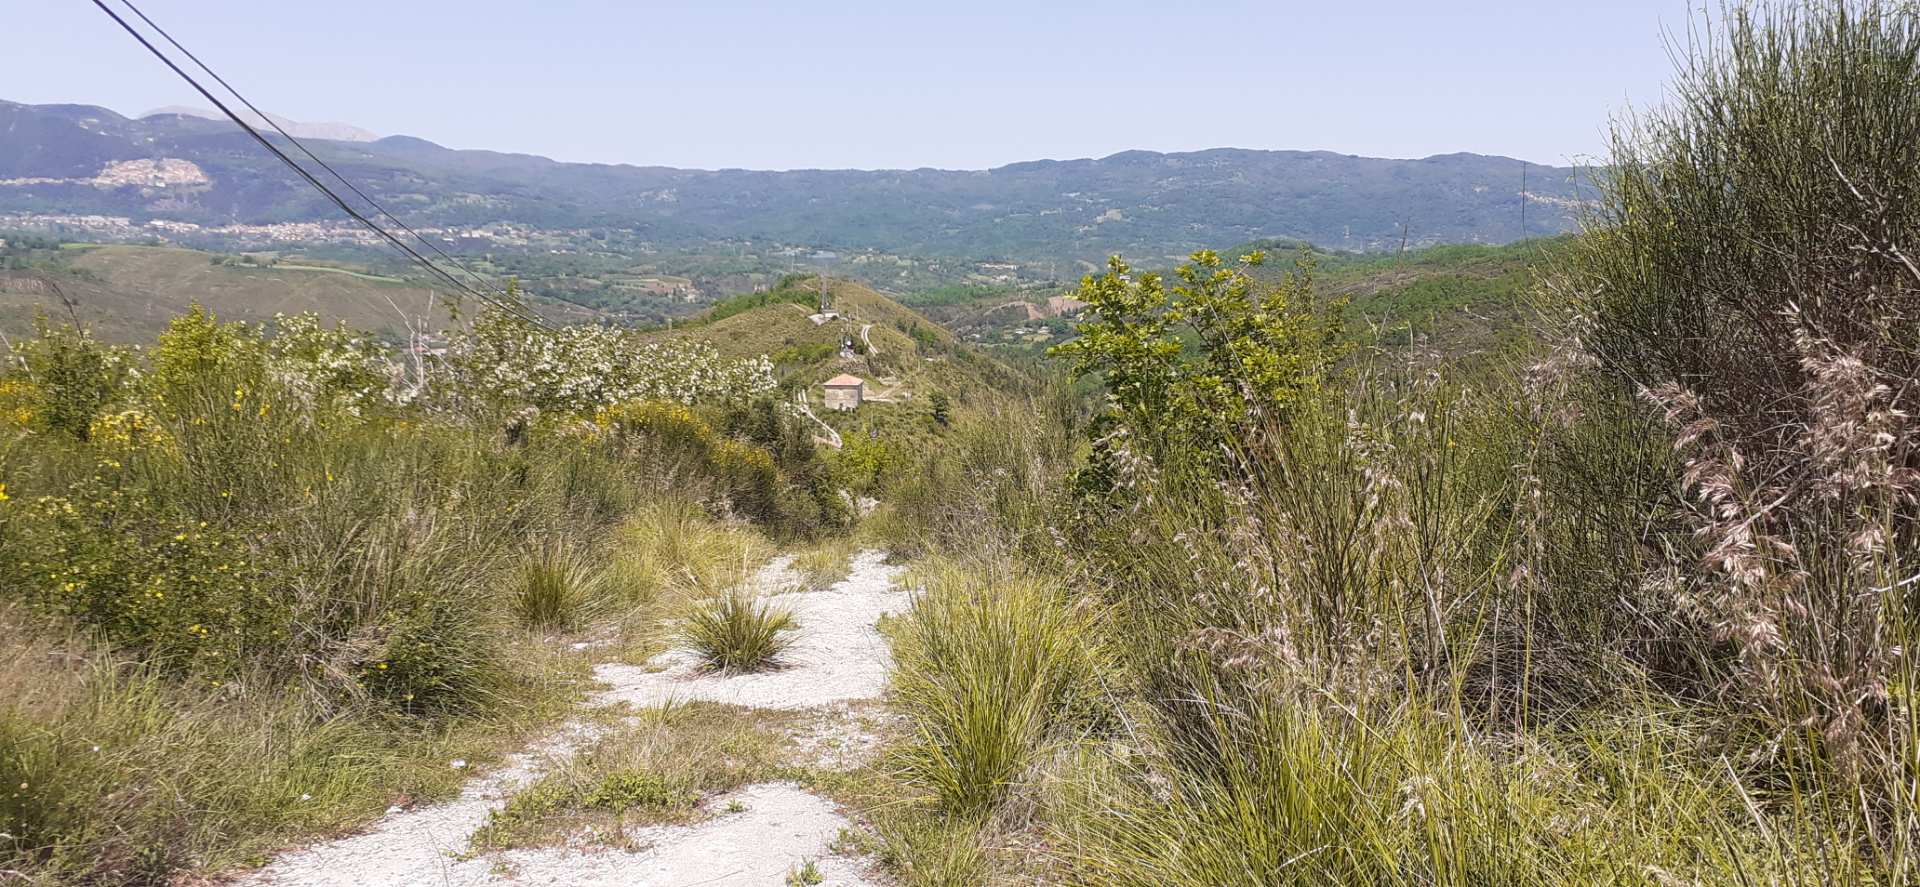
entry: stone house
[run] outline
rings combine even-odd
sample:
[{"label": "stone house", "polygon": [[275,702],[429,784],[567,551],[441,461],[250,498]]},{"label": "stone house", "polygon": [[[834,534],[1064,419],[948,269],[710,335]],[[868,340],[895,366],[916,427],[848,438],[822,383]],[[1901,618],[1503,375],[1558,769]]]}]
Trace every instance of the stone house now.
[{"label": "stone house", "polygon": [[824,403],[828,409],[844,411],[854,410],[862,404],[864,396],[864,380],[848,374],[841,374],[824,383]]}]

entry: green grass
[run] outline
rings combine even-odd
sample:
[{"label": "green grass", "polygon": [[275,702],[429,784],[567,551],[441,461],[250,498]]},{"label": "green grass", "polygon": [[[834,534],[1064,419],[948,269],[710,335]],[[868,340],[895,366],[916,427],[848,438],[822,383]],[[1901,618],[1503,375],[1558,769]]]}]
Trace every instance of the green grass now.
[{"label": "green grass", "polygon": [[570,629],[579,626],[601,603],[602,579],[582,561],[579,555],[563,544],[552,544],[537,549],[528,555],[515,580],[511,602],[513,613],[524,626],[541,631]]},{"label": "green grass", "polygon": [[295,836],[331,833],[370,820],[401,799],[429,801],[451,795],[467,774],[448,765],[454,759],[489,762],[560,711],[583,673],[578,664],[532,648],[514,650],[530,676],[538,676],[485,716],[408,727],[370,710],[335,711],[273,685],[241,681],[215,686],[182,684],[138,662],[75,639],[10,610],[0,612],[0,684],[10,689],[0,707],[0,833],[0,857],[28,883],[167,884],[177,871],[217,871],[256,864]]},{"label": "green grass", "polygon": [[978,816],[1021,788],[1029,770],[1061,743],[1103,719],[1102,683],[1108,663],[1094,639],[1095,614],[1072,604],[1060,587],[1028,575],[985,575],[948,562],[922,566],[914,576],[925,589],[899,628],[892,699],[911,724],[911,739],[893,750],[892,762],[903,782],[928,794],[937,808],[954,815]]},{"label": "green grass", "polygon": [[762,292],[742,294],[718,302],[690,323],[696,324],[714,322],[766,306],[793,305],[808,309],[807,314],[818,310],[819,297],[817,292],[797,287],[783,287]]},{"label": "green grass", "polygon": [[[69,336],[27,345],[29,373],[8,364],[0,413],[0,777],[0,868],[30,883],[171,883],[258,863],[268,850],[356,828],[396,803],[445,797],[465,775],[450,760],[485,761],[559,719],[584,690],[588,658],[657,650],[662,619],[691,601],[742,584],[772,548],[750,523],[719,519],[739,485],[702,463],[663,467],[632,434],[615,441],[584,417],[550,416],[506,430],[498,415],[416,409],[375,397],[348,405],[331,394],[339,381],[273,357],[276,344],[195,315],[178,321],[158,346],[131,354]],[[614,779],[585,797],[615,807],[644,800],[644,781]],[[569,637],[627,640],[626,646],[572,653]],[[759,459],[757,481],[788,491],[782,468]],[[95,372],[132,364],[141,373]],[[715,445],[748,449],[717,433]]]},{"label": "green grass", "polygon": [[779,666],[782,654],[794,643],[793,633],[799,628],[791,610],[773,604],[744,589],[733,589],[695,605],[676,629],[678,642],[698,655],[707,668],[728,673],[746,673],[764,671]]},{"label": "green grass", "polygon": [[797,552],[794,557],[793,567],[800,576],[803,588],[810,590],[823,590],[846,578],[851,573],[851,559],[863,547],[862,540],[855,536],[833,537]]}]

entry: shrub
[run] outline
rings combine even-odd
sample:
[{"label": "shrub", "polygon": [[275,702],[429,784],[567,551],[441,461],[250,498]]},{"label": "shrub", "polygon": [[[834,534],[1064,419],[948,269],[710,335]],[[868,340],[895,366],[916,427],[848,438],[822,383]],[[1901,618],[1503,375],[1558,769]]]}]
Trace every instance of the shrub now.
[{"label": "shrub", "polygon": [[68,325],[55,325],[38,316],[35,337],[19,344],[15,350],[19,372],[26,378],[12,380],[17,400],[25,401],[21,394],[35,395],[33,403],[17,402],[13,408],[16,419],[38,418],[48,428],[83,441],[88,438],[93,419],[121,399],[131,357],[127,349],[103,345],[84,329]]},{"label": "shrub", "polygon": [[1099,374],[1109,394],[1106,411],[1096,418],[1095,453],[1081,477],[1082,488],[1103,495],[1121,484],[1128,449],[1164,461],[1178,458],[1210,463],[1230,439],[1250,440],[1264,423],[1283,422],[1292,403],[1315,392],[1336,358],[1337,314],[1314,302],[1309,259],[1274,286],[1260,287],[1247,270],[1264,263],[1265,253],[1251,252],[1231,268],[1212,250],[1202,250],[1175,270],[1180,282],[1168,290],[1158,272],[1135,275],[1125,263],[1114,257],[1106,274],[1086,277],[1074,297],[1087,302],[1087,320],[1074,327],[1079,337],[1049,352],[1066,360],[1076,378]]},{"label": "shrub", "polygon": [[785,515],[782,506],[784,484],[771,455],[758,447],[730,440],[722,440],[713,450],[709,468],[734,508],[746,517],[760,523],[778,524]]},{"label": "shrub", "polygon": [[636,511],[612,534],[611,559],[605,581],[607,591],[629,605],[646,605],[665,598],[675,604],[747,583],[757,565],[771,553],[765,540],[742,525],[717,523],[697,503],[682,497],[663,497]]},{"label": "shrub", "polygon": [[38,612],[69,618],[128,648],[142,650],[154,665],[171,671],[230,675],[264,652],[283,645],[289,635],[291,613],[286,602],[268,592],[268,577],[250,549],[228,532],[171,516],[146,494],[115,488],[103,473],[73,486],[69,496],[0,501],[0,570],[14,582],[13,594]]},{"label": "shrub", "polygon": [[1860,836],[1885,851],[1920,840],[1911,787],[1918,735],[1894,688],[1913,685],[1914,616],[1908,584],[1920,567],[1914,527],[1920,516],[1920,451],[1911,417],[1920,408],[1919,269],[1909,251],[1920,236],[1920,22],[1904,4],[1869,2],[1730,7],[1723,28],[1690,44],[1671,106],[1615,130],[1614,161],[1592,233],[1580,243],[1561,286],[1574,308],[1573,328],[1607,374],[1642,397],[1670,423],[1684,466],[1685,517],[1698,544],[1674,544],[1656,581],[1674,607],[1706,630],[1702,645],[1733,656],[1715,693],[1740,703],[1760,743],[1752,752],[1793,769],[1807,758],[1862,795]]},{"label": "shrub", "polygon": [[534,328],[498,309],[484,311],[469,332],[452,338],[444,371],[437,375],[430,397],[457,410],[476,415],[499,415],[529,405],[543,411],[579,414],[619,403],[653,400],[690,404],[756,397],[775,389],[771,362],[763,358],[725,360],[710,345],[648,342],[643,331],[590,324],[571,325],[556,331]]},{"label": "shrub", "polygon": [[733,673],[762,671],[777,666],[780,656],[793,644],[792,634],[797,627],[791,610],[776,606],[743,590],[734,590],[696,606],[678,628],[678,640],[698,655],[708,668]]}]

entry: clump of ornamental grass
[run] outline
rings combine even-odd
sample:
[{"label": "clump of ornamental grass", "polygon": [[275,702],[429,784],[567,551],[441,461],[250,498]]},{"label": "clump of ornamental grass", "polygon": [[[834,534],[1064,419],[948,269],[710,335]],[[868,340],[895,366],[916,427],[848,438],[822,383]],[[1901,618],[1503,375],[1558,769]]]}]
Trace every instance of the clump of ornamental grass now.
[{"label": "clump of ornamental grass", "polygon": [[707,668],[728,673],[746,673],[764,671],[777,667],[783,654],[793,645],[797,623],[791,610],[777,605],[744,589],[735,589],[695,606],[677,630],[679,642],[698,655]]},{"label": "clump of ornamental grass", "polygon": [[529,555],[514,578],[511,601],[512,610],[523,626],[536,630],[565,630],[579,625],[598,605],[599,581],[593,570],[566,545],[554,544],[539,548]]},{"label": "clump of ornamental grass", "polygon": [[1030,575],[993,576],[950,564],[936,564],[922,571],[926,589],[905,620],[895,648],[897,667],[893,690],[894,702],[910,721],[912,739],[895,748],[892,761],[903,781],[929,794],[938,808],[951,814],[980,815],[1008,796],[1050,748],[1097,724],[1102,716],[1102,680],[1109,661],[1094,637],[1095,615],[1073,605],[1059,586]]}]

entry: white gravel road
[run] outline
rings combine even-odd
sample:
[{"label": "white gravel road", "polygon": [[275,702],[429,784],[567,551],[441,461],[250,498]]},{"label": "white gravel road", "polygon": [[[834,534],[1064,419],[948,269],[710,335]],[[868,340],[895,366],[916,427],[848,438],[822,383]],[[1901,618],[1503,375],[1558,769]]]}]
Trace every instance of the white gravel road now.
[{"label": "white gravel road", "polygon": [[[849,822],[831,803],[791,783],[760,783],[708,801],[709,817],[691,825],[650,827],[629,832],[629,849],[566,846],[492,852],[465,858],[469,837],[520,788],[594,739],[602,729],[575,722],[472,783],[454,801],[390,813],[360,834],[288,852],[236,881],[251,887],[409,887],[413,885],[605,885],[611,887],[779,887],[791,870],[812,861],[828,886],[873,887],[878,884],[864,863],[833,854],[830,845]],[[884,690],[891,657],[875,625],[882,616],[907,609],[911,595],[895,586],[899,570],[886,564],[882,552],[864,551],[855,556],[849,577],[824,590],[775,594],[775,602],[795,609],[799,633],[784,670],[754,675],[725,676],[700,672],[690,654],[670,651],[644,666],[600,665],[594,674],[611,688],[595,696],[595,705],[628,703],[640,709],[672,701],[703,700],[781,710],[824,709],[823,714],[856,730],[851,719],[834,716],[846,703],[877,699]],[[756,577],[763,590],[794,585],[790,559],[778,559]],[[872,737],[846,736],[855,743]]]}]

